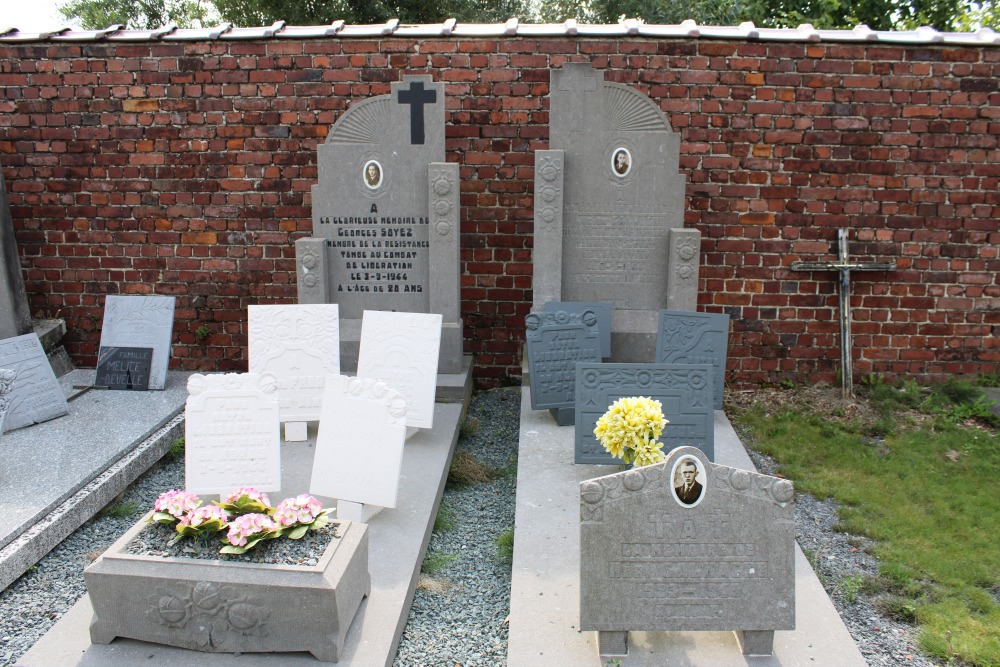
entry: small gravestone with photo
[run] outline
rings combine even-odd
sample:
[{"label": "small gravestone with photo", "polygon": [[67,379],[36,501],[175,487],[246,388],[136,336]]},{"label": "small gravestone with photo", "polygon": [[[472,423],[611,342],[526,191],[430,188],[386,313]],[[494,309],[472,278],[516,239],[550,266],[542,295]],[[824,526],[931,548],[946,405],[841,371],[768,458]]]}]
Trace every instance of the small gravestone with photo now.
[{"label": "small gravestone with photo", "polygon": [[340,374],[339,353],[339,313],[337,304],[300,304],[296,305],[249,305],[248,310],[249,371],[253,373],[272,373],[277,379],[281,421],[285,426],[285,441],[303,441],[307,439],[307,422],[319,420],[326,375]]},{"label": "small gravestone with photo", "polygon": [[0,340],[0,368],[11,370],[16,374],[7,393],[8,407],[4,427],[8,431],[38,423],[68,414],[68,407],[65,395],[56,378],[38,336],[32,333]]},{"label": "small gravestone with photo", "polygon": [[392,83],[390,94],[370,98],[352,106],[336,121],[324,143],[318,147],[318,183],[313,186],[313,236],[296,241],[298,303],[303,304],[338,303],[341,317],[341,367],[354,371],[359,354],[363,312],[369,310],[438,314],[443,318],[438,373],[459,373],[462,368],[462,328],[459,298],[459,165],[445,162],[445,84],[424,76],[403,76],[401,81]]},{"label": "small gravestone with photo", "polygon": [[602,302],[564,302],[550,301],[545,303],[544,312],[555,312],[562,311],[575,314],[582,314],[587,310],[593,311],[597,318],[597,330],[600,343],[601,358],[607,360],[611,355],[611,336],[612,304]]},{"label": "small gravestone with photo", "polygon": [[536,310],[548,301],[608,302],[612,304],[611,359],[616,362],[653,362],[658,309],[695,310],[697,302],[700,231],[684,228],[685,177],[679,170],[680,138],[654,100],[628,85],[605,81],[603,72],[594,70],[590,63],[569,63],[551,71],[550,102],[550,150],[535,152],[535,201],[533,305]]},{"label": "small gravestone with photo", "polygon": [[527,354],[531,392],[531,406],[533,410],[549,409],[559,426],[574,424],[576,401],[575,394],[577,365],[581,362],[600,362],[601,356],[597,314],[593,310],[585,309],[581,312],[555,311],[529,314],[526,318],[526,330]]},{"label": "small gravestone with photo", "polygon": [[433,427],[439,350],[441,346],[441,316],[437,314],[375,311],[364,311],[357,376],[383,382],[400,393],[406,403],[406,425],[412,429]]},{"label": "small gravestone with photo", "polygon": [[153,349],[148,347],[102,347],[99,353],[94,386],[116,390],[135,390],[144,391],[148,389]]},{"label": "small gravestone with photo", "polygon": [[10,397],[12,392],[14,380],[17,376],[16,370],[0,368],[0,436],[4,431],[4,424],[6,415],[10,405]]},{"label": "small gravestone with photo", "polygon": [[27,334],[32,331],[32,323],[13,228],[13,223],[2,173],[0,173],[0,340]]},{"label": "small gravestone with photo", "polygon": [[629,631],[735,631],[745,655],[772,655],[774,631],[795,629],[795,542],[793,512],[793,487],[790,481],[712,463],[699,449],[684,447],[672,450],[663,462],[581,482],[580,486],[581,554],[580,630],[597,632],[600,655],[627,655]]},{"label": "small gravestone with photo", "polygon": [[148,389],[164,390],[170,357],[175,305],[176,298],[172,296],[140,296],[108,295],[106,300],[100,342],[100,348],[147,347],[153,349],[149,377]]},{"label": "small gravestone with photo", "polygon": [[659,440],[665,452],[680,446],[695,446],[710,459],[714,459],[714,411],[712,405],[712,367],[707,365],[582,363],[577,365],[575,378],[577,411],[574,462],[578,464],[619,464],[620,460],[613,457],[604,448],[593,432],[597,421],[617,399],[634,396],[644,396],[660,401],[664,416],[668,421]]},{"label": "small gravestone with photo", "polygon": [[354,378],[337,375],[327,378],[310,485],[310,493],[338,499],[338,518],[365,522],[382,508],[395,508],[406,433],[407,404],[402,394],[384,383],[370,378]]},{"label": "small gravestone with photo", "polygon": [[281,487],[280,428],[276,378],[269,374],[232,374],[213,375],[194,374],[188,380],[188,397],[185,410],[185,489],[194,494],[226,494],[242,486],[252,487],[260,491],[278,491]]},{"label": "small gravestone with photo", "polygon": [[713,366],[714,409],[722,409],[728,346],[729,314],[704,313],[685,311],[660,310],[659,315],[659,322],[656,346],[656,362],[678,364],[709,364]]}]

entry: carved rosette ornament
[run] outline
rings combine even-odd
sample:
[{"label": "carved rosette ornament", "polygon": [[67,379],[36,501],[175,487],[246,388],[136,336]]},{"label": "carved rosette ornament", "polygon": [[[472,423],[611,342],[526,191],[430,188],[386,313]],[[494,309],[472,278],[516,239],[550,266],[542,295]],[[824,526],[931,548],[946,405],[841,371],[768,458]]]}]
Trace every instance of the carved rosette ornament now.
[{"label": "carved rosette ornament", "polygon": [[390,424],[405,424],[406,412],[406,401],[404,396],[386,383],[368,378],[352,378],[346,388],[346,394],[358,398],[379,400],[387,407],[391,419]]},{"label": "carved rosette ornament", "polygon": [[699,249],[698,242],[692,238],[684,238],[676,245],[676,273],[677,277],[683,280],[688,281],[692,280],[697,274],[697,264]]},{"label": "carved rosette ornament", "polygon": [[563,166],[561,158],[550,156],[543,156],[538,159],[535,193],[536,191],[536,219],[547,227],[553,224],[558,219],[561,194],[561,178]]},{"label": "carved rosette ornament", "polygon": [[430,206],[433,216],[433,227],[437,234],[445,236],[452,231],[453,225],[450,219],[454,208],[452,200],[455,187],[452,174],[449,170],[440,168],[430,168],[429,177],[431,185],[431,201]]},{"label": "carved rosette ornament", "polygon": [[192,637],[199,646],[223,647],[238,637],[267,636],[267,621],[272,612],[262,602],[247,594],[239,594],[235,586],[224,586],[215,582],[200,581],[195,583],[179,582],[175,588],[158,588],[149,600],[147,618],[151,621]]},{"label": "carved rosette ornament", "polygon": [[187,388],[189,395],[196,396],[205,392],[214,390],[233,391],[245,391],[258,389],[265,394],[272,394],[277,391],[278,384],[277,379],[272,373],[228,373],[211,375],[195,374],[188,379]]},{"label": "carved rosette ornament", "polygon": [[9,407],[10,398],[9,397],[13,388],[14,382],[17,376],[17,371],[10,369],[0,369],[0,417],[4,414]]}]

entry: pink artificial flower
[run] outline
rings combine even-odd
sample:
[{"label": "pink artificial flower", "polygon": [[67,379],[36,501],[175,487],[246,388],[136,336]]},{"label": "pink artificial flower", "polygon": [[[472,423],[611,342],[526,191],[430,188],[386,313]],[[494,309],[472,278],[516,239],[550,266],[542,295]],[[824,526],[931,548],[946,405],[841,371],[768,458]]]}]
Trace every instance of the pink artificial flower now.
[{"label": "pink artificial flower", "polygon": [[280,525],[285,527],[297,524],[310,524],[322,513],[322,505],[318,500],[307,494],[300,494],[299,496],[281,501],[275,509],[273,517]]},{"label": "pink artificial flower", "polygon": [[248,500],[261,503],[268,508],[270,505],[270,501],[266,493],[258,491],[250,487],[242,487],[227,496],[222,504],[234,504],[245,496]]},{"label": "pink artificial flower", "polygon": [[224,524],[228,521],[229,517],[225,511],[214,505],[207,505],[209,506],[200,507],[180,519],[179,526],[196,528],[210,521],[219,520]]},{"label": "pink artificial flower", "polygon": [[252,538],[261,533],[272,532],[277,528],[274,522],[267,515],[261,514],[246,514],[236,518],[229,524],[227,539],[232,546],[245,546],[247,543],[247,538]]},{"label": "pink artificial flower", "polygon": [[185,491],[179,490],[170,490],[160,495],[154,503],[154,511],[159,512],[166,513],[171,515],[178,519],[183,518],[187,513],[192,512],[201,504],[201,500],[195,495]]}]

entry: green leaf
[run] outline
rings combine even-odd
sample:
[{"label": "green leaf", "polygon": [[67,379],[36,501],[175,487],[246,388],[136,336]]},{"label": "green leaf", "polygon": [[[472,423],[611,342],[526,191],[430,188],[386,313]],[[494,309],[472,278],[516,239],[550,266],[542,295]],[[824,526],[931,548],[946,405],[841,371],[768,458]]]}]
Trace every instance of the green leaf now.
[{"label": "green leaf", "polygon": [[245,546],[240,546],[228,545],[224,546],[220,549],[220,553],[233,554],[242,554],[246,552],[254,543],[249,543]]},{"label": "green leaf", "polygon": [[303,524],[295,527],[285,534],[289,539],[297,540],[302,538],[306,534],[310,527],[310,524]]}]

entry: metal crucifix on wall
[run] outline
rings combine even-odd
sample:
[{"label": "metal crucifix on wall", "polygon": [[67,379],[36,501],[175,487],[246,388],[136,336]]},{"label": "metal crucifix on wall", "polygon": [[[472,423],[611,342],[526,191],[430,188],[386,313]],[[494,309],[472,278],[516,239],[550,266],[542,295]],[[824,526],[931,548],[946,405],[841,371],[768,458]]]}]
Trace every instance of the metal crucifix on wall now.
[{"label": "metal crucifix on wall", "polygon": [[836,262],[804,261],[791,262],[791,271],[838,271],[840,279],[839,284],[839,315],[842,398],[853,398],[853,379],[851,345],[850,282],[850,271],[894,271],[897,264],[893,261],[871,262],[850,262],[848,255],[848,230],[841,228],[838,232],[838,257]]}]

